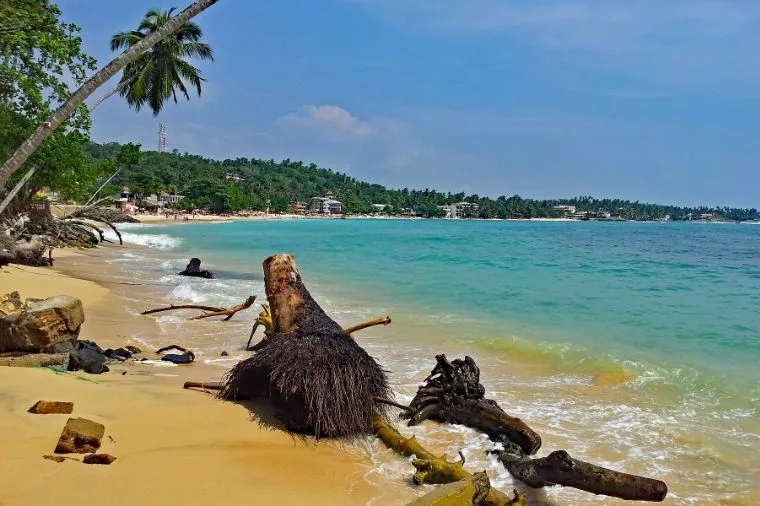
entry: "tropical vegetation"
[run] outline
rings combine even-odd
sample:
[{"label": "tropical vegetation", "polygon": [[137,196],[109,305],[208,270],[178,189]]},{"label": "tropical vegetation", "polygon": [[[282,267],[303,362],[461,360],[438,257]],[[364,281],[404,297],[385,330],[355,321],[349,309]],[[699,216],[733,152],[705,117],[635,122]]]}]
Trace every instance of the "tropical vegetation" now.
[{"label": "tropical vegetation", "polygon": [[[748,220],[760,218],[756,209],[685,207],[643,203],[620,199],[601,199],[585,196],[568,199],[534,200],[515,195],[492,198],[462,193],[445,193],[429,189],[389,189],[377,184],[360,181],[353,177],[330,169],[287,159],[281,161],[241,158],[219,161],[192,154],[144,152],[139,162],[121,173],[111,181],[110,192],[117,193],[126,185],[132,193],[147,195],[164,191],[170,193],[178,192],[186,197],[181,204],[185,209],[205,207],[220,212],[234,212],[242,210],[265,210],[268,206],[274,212],[286,212],[293,201],[308,202],[312,197],[322,196],[329,191],[342,202],[344,212],[352,214],[376,212],[372,204],[385,204],[384,212],[396,215],[413,212],[423,217],[437,217],[443,214],[439,206],[465,201],[477,204],[479,218],[518,218],[561,217],[564,213],[555,206],[575,206],[578,211],[615,216],[623,219],[644,220],[665,219],[682,220],[706,214],[725,219]],[[85,149],[96,160],[113,158],[122,147],[117,143],[99,144],[91,143]]]}]

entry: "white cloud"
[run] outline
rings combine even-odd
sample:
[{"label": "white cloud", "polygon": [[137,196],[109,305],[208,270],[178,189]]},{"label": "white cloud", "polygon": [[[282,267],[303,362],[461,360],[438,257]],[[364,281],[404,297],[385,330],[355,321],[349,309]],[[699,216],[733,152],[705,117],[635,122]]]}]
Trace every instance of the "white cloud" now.
[{"label": "white cloud", "polygon": [[284,127],[292,127],[312,129],[321,134],[334,139],[358,139],[377,136],[380,132],[380,126],[370,121],[363,121],[353,115],[343,108],[332,105],[304,105],[301,112],[287,114],[279,118],[278,123]]}]

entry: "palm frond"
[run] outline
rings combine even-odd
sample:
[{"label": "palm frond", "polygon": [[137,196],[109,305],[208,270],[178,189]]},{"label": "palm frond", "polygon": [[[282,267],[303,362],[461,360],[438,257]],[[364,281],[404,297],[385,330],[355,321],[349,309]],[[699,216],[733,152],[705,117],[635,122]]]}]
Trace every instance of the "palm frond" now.
[{"label": "palm frond", "polygon": [[182,45],[181,54],[182,56],[199,58],[200,59],[214,61],[213,50],[209,44],[197,42],[190,42]]}]

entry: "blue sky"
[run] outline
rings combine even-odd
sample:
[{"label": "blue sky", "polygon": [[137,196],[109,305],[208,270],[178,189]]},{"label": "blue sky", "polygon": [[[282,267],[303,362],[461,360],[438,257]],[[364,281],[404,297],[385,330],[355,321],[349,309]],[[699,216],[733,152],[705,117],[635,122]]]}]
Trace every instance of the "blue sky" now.
[{"label": "blue sky", "polygon": [[[302,160],[345,171],[357,178],[396,187],[424,187],[494,196],[502,194],[540,198],[594,195],[683,204],[760,207],[760,1],[746,0],[223,0],[196,18],[215,51],[216,61],[199,63],[207,80],[203,97],[167,107],[158,120],[145,110],[135,114],[115,95],[94,112],[93,138],[98,141],[136,141],[155,150],[159,119],[168,125],[168,148],[219,158],[249,157]],[[135,28],[148,8],[186,5],[155,0],[58,0],[66,19],[82,26],[86,50],[104,63],[110,59],[109,42],[112,33]]]}]

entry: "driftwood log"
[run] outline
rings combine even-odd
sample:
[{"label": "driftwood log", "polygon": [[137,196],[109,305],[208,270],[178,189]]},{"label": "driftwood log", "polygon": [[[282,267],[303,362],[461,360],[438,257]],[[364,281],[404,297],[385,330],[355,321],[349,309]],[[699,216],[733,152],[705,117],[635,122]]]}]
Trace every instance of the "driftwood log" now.
[{"label": "driftwood log", "polygon": [[191,304],[185,304],[179,305],[171,304],[170,306],[152,309],[144,311],[140,314],[145,315],[172,310],[193,309],[204,311],[205,312],[189,319],[196,320],[219,316],[223,316],[227,317],[222,321],[228,321],[238,312],[250,308],[256,300],[256,296],[250,296],[242,303],[228,308]]},{"label": "driftwood log", "polygon": [[[412,480],[417,484],[443,484],[472,479],[473,475],[464,469],[464,458],[460,453],[460,461],[449,462],[444,456],[436,456],[422,446],[414,436],[406,438],[399,433],[397,429],[378,416],[374,422],[374,429],[377,436],[387,447],[406,457],[414,456],[413,465],[417,470]],[[525,506],[525,497],[515,490],[513,498],[491,487],[480,504],[491,506]]]},{"label": "driftwood log", "polygon": [[431,492],[406,505],[408,506],[467,506],[483,504],[485,499],[490,491],[490,482],[485,472],[474,473],[470,478],[437,487]]},{"label": "driftwood log", "polygon": [[485,399],[485,389],[479,382],[480,371],[471,356],[450,361],[443,355],[437,355],[437,363],[410,404],[410,409],[403,412],[401,416],[410,419],[409,425],[415,425],[425,419],[434,419],[444,422],[463,424],[482,431],[489,435],[491,439],[502,444],[503,449],[493,452],[513,476],[533,488],[540,488],[553,485],[567,486],[593,493],[630,500],[651,501],[663,501],[667,493],[667,485],[662,481],[615,471],[574,459],[566,451],[556,451],[543,458],[530,458],[541,446],[541,438],[521,420],[508,415],[492,400]]},{"label": "driftwood log", "polygon": [[437,355],[436,359],[437,363],[418,391],[410,405],[411,410],[402,413],[402,417],[409,419],[408,426],[414,426],[427,419],[434,419],[444,422],[462,424],[483,431],[496,440],[508,440],[518,445],[525,454],[534,454],[541,446],[541,437],[520,419],[509,415],[502,410],[495,401],[484,398],[485,389],[479,382],[480,371],[472,358],[466,356],[464,360],[455,359],[452,363],[448,361],[445,355]]},{"label": "driftwood log", "polygon": [[302,280],[293,255],[282,254],[269,257],[263,262],[266,294],[269,303],[272,331],[265,343],[254,356],[239,363],[225,376],[225,386],[219,395],[227,400],[265,396],[281,411],[279,416],[290,430],[311,434],[321,437],[347,437],[372,433],[374,418],[385,416],[385,405],[374,402],[374,398],[391,398],[391,393],[384,370],[333,320],[328,316],[311,296]]}]

